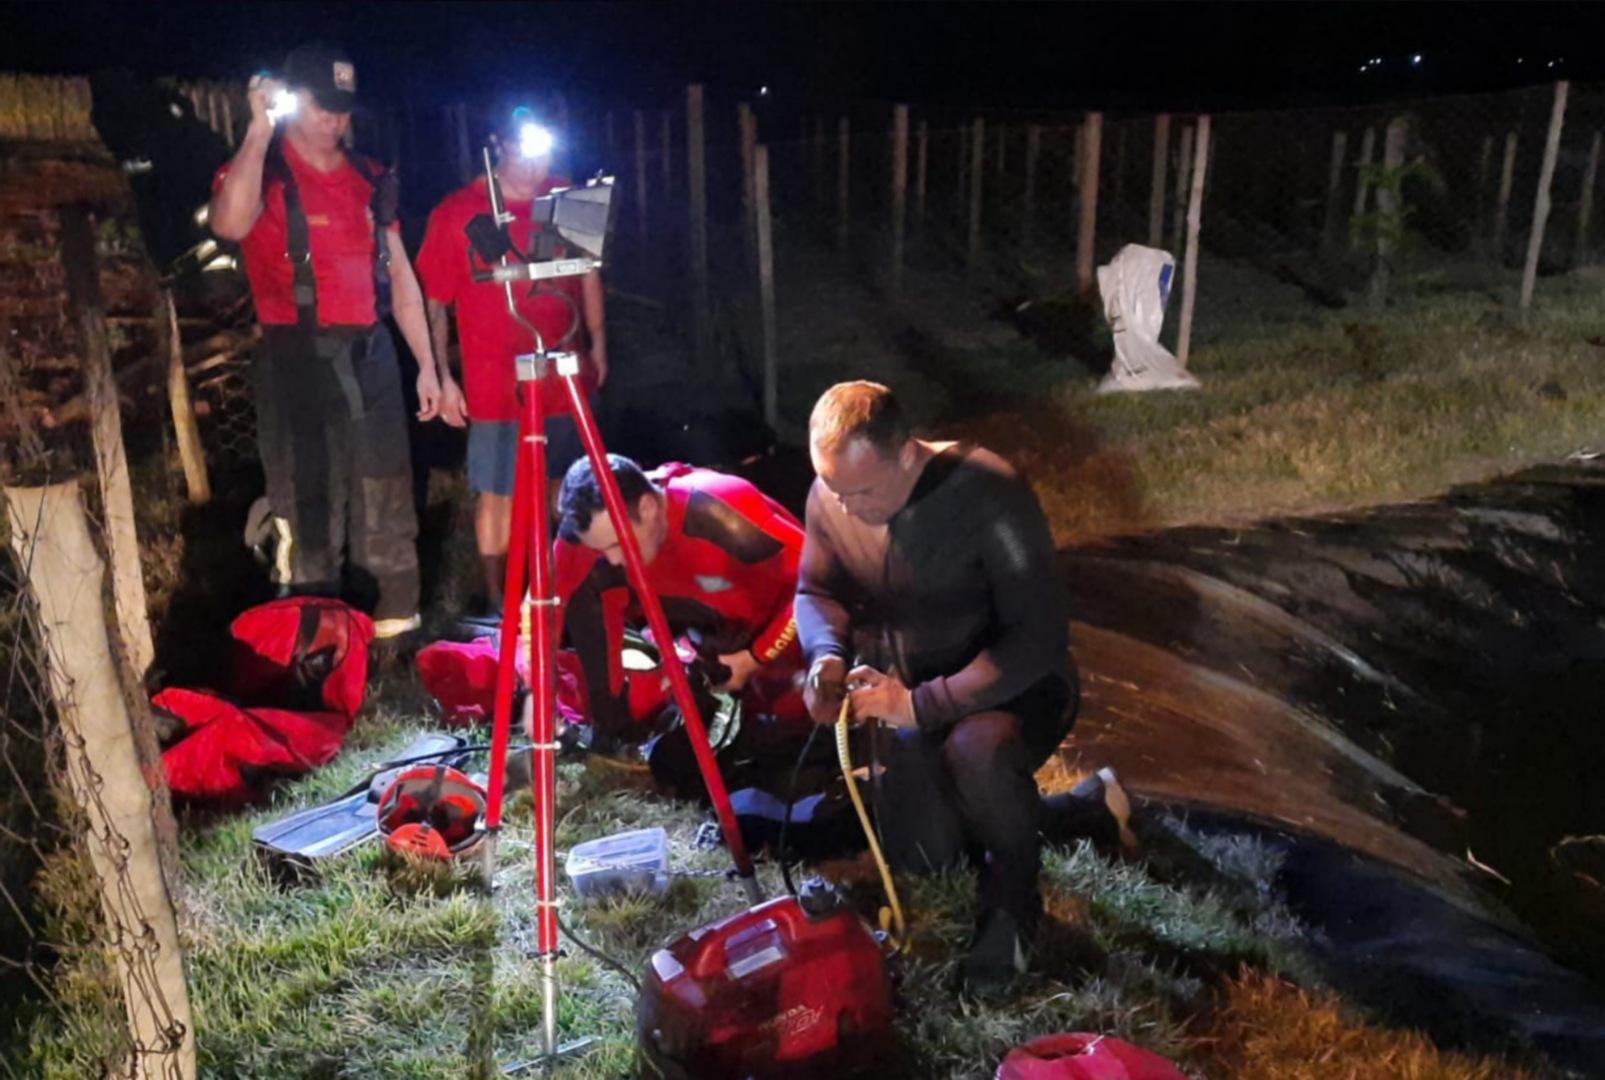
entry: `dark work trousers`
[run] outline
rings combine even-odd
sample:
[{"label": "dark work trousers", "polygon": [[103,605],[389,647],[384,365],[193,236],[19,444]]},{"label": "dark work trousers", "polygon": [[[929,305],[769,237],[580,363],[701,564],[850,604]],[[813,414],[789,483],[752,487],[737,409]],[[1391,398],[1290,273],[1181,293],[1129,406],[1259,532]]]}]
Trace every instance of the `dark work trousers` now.
[{"label": "dark work trousers", "polygon": [[[313,334],[294,326],[264,326],[264,346],[255,365],[258,446],[272,511],[289,524],[291,588],[294,592],[336,596],[345,593],[380,619],[405,619],[418,612],[417,520],[412,498],[409,446],[398,361],[388,330],[381,324],[371,328],[324,328]],[[344,582],[342,578],[342,555],[349,556]]]},{"label": "dark work trousers", "polygon": [[900,871],[924,872],[962,864],[968,856],[979,864],[979,908],[982,921],[994,910],[1009,911],[1028,935],[1033,933],[1042,909],[1038,883],[1043,805],[1034,776],[1073,726],[1077,694],[1070,685],[1055,683],[1035,688],[1005,708],[969,714],[940,736],[913,729],[881,729],[882,765],[877,791],[877,812],[889,861]]}]

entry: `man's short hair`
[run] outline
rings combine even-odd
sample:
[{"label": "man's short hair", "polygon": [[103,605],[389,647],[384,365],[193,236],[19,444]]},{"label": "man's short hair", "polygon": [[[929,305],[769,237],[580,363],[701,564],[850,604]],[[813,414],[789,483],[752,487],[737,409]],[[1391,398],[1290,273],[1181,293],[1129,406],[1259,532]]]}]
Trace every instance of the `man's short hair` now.
[{"label": "man's short hair", "polygon": [[809,432],[811,447],[833,454],[855,438],[865,440],[885,457],[895,454],[909,438],[911,433],[893,391],[884,385],[869,381],[860,380],[836,384],[824,392],[816,403],[810,417]]},{"label": "man's short hair", "polygon": [[[559,534],[563,540],[578,543],[581,535],[590,529],[596,513],[606,511],[600,483],[588,457],[581,457],[570,466],[562,482],[558,496]],[[660,492],[638,463],[621,455],[609,454],[608,461],[626,507],[634,518],[641,495]]]}]

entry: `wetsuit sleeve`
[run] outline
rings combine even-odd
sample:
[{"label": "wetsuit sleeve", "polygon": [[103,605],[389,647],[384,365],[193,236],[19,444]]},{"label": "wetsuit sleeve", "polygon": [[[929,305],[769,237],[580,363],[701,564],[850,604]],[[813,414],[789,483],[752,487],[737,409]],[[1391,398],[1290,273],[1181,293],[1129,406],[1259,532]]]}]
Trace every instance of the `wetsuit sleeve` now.
[{"label": "wetsuit sleeve", "polygon": [[560,600],[564,630],[568,643],[578,656],[585,681],[591,722],[596,731],[614,737],[628,731],[632,723],[620,659],[622,647],[622,620],[607,618],[610,601],[621,599],[627,603],[628,592],[621,583],[613,587],[610,564],[579,545],[558,541],[554,551],[554,575]]},{"label": "wetsuit sleeve", "polygon": [[995,640],[959,671],[929,680],[911,688],[915,717],[922,731],[942,732],[962,717],[1005,704],[1051,673],[1064,670],[1068,649],[1067,613],[1050,530],[1033,492],[1023,480],[1011,477],[994,480],[978,493],[975,521],[986,523],[978,538],[980,562],[989,584],[998,631]]},{"label": "wetsuit sleeve", "polygon": [[850,632],[850,616],[844,601],[846,575],[824,525],[817,482],[809,493],[806,511],[805,536],[799,568],[795,601],[795,619],[807,662],[811,665],[823,656],[832,655],[848,659]]},{"label": "wetsuit sleeve", "polygon": [[795,586],[798,576],[804,542],[804,533],[792,516],[755,491],[760,505],[746,515],[767,535],[780,542],[782,548],[771,557],[753,567],[754,572],[766,578],[780,598],[777,608],[757,634],[750,648],[759,663],[771,663],[785,653],[797,636],[794,608]]}]

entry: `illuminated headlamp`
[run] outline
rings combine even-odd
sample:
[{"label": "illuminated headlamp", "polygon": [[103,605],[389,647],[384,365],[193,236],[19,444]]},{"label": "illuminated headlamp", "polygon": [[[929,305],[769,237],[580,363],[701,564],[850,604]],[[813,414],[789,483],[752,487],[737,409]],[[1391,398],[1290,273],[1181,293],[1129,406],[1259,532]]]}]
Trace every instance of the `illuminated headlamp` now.
[{"label": "illuminated headlamp", "polygon": [[551,131],[539,124],[532,121],[525,121],[518,126],[518,146],[520,155],[527,159],[531,159],[550,155],[556,141]]},{"label": "illuminated headlamp", "polygon": [[281,86],[274,90],[266,115],[271,122],[276,123],[295,114],[298,110],[300,102],[297,94],[286,87]]}]

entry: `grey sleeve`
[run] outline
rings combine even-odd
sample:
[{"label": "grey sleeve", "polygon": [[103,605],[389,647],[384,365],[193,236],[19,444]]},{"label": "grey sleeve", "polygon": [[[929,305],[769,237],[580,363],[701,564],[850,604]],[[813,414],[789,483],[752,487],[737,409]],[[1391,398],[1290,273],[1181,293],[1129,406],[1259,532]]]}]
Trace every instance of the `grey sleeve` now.
[{"label": "grey sleeve", "polygon": [[817,483],[809,492],[806,511],[805,536],[798,576],[794,615],[802,648],[810,666],[822,656],[833,655],[846,658],[849,650],[850,618],[843,600],[846,577],[822,520]]}]

